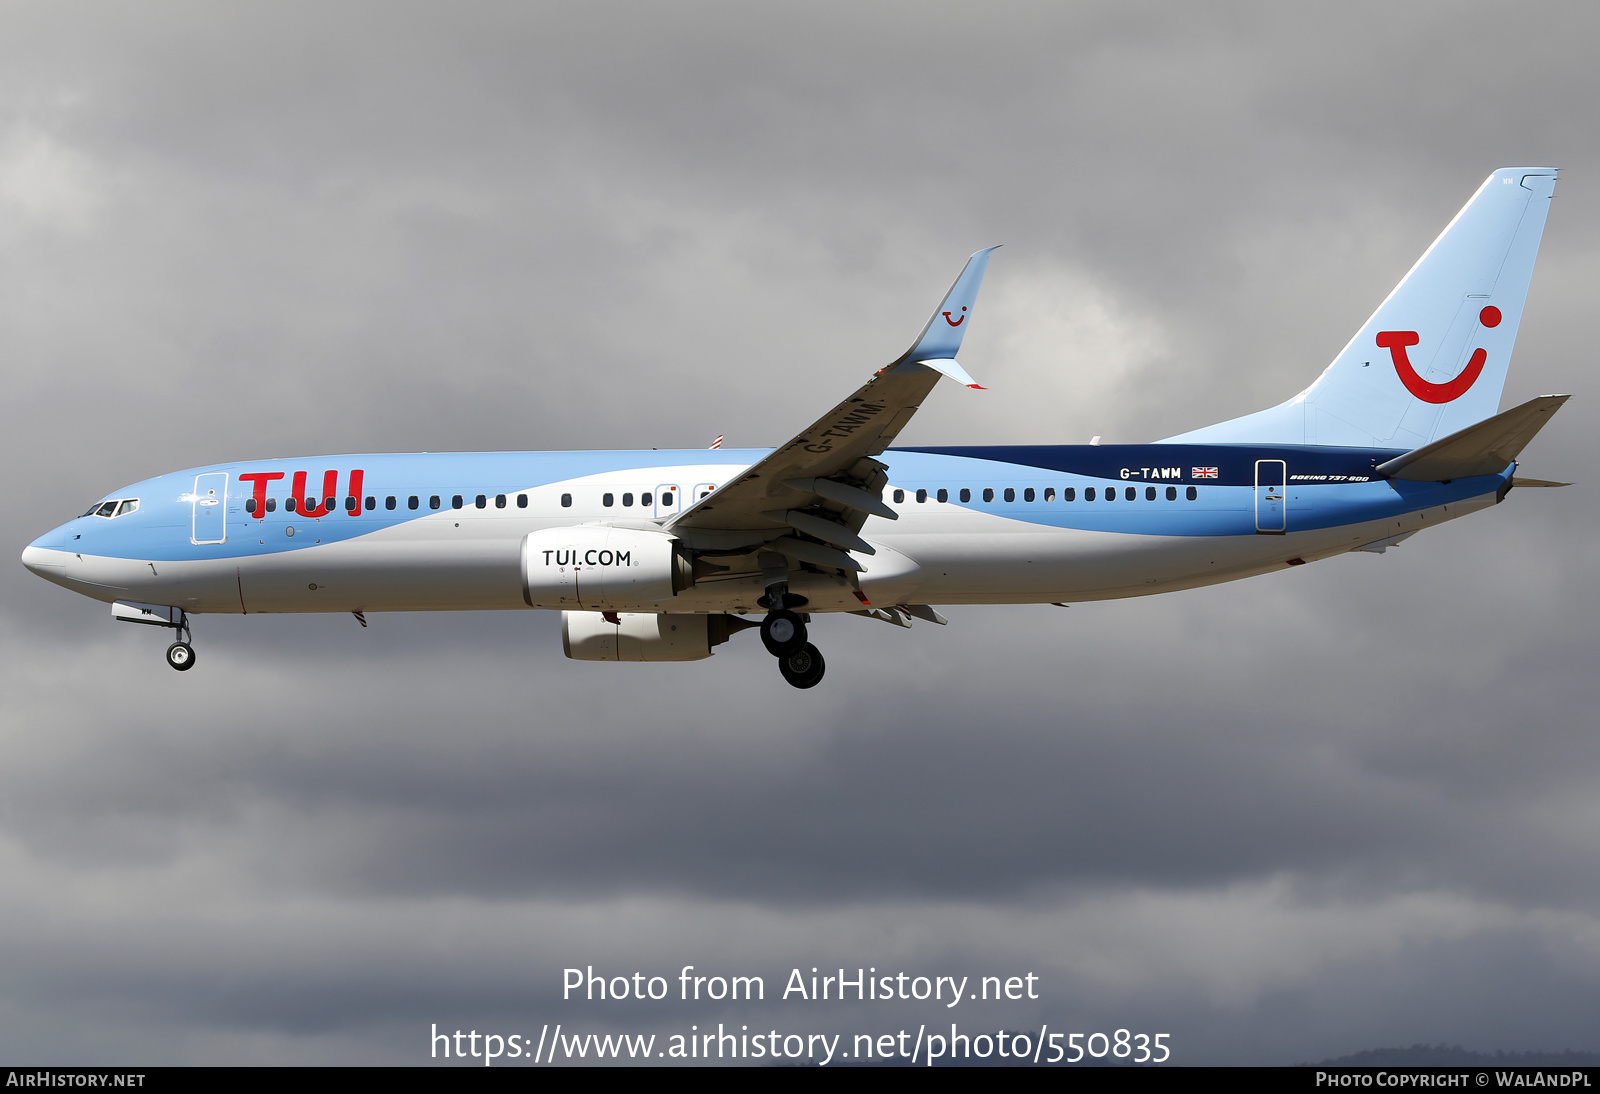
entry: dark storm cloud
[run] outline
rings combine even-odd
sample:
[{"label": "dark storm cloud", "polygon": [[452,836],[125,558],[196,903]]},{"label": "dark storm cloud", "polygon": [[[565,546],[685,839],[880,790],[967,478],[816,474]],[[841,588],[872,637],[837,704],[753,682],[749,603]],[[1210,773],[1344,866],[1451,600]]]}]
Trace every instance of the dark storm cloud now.
[{"label": "dark storm cloud", "polygon": [[[1289,1062],[1385,1043],[1449,1040],[1484,1048],[1588,1047],[1596,973],[1595,520],[1582,489],[1513,492],[1506,504],[1373,555],[1155,600],[1054,608],[952,609],[949,629],[825,620],[826,685],[790,693],[747,636],[699,665],[606,667],[562,661],[552,619],[454,617],[201,619],[196,672],[162,670],[159,634],[113,630],[102,607],[6,569],[0,829],[4,1049],[16,1059],[414,1061],[427,1024],[639,1023],[646,1011],[562,1008],[558,973],[573,962],[672,973],[684,962],[777,976],[800,964],[1041,970],[1046,1000],[995,1012],[1004,1022],[1177,1029],[1188,1060]],[[909,442],[1151,440],[1287,397],[1323,367],[1492,167],[1528,161],[1563,167],[1506,401],[1554,390],[1578,395],[1527,453],[1528,474],[1582,480],[1595,463],[1589,305],[1600,235],[1588,8],[1175,6],[320,5],[316,6],[9,6],[0,51],[0,334],[12,550],[126,481],[208,461],[291,452],[773,443],[905,347],[968,251],[1002,241],[963,358],[991,391],[939,390],[905,436]],[[676,1009],[673,1019],[748,1021],[739,1008]],[[878,1020],[846,1008],[828,1021],[853,1032]]]}]

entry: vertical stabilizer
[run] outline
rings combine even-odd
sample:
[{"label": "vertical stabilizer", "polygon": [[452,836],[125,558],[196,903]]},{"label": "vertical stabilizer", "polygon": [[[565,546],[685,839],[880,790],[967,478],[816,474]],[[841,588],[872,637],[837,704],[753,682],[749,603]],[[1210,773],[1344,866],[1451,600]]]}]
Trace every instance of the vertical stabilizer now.
[{"label": "vertical stabilizer", "polygon": [[1553,168],[1503,168],[1494,172],[1315,383],[1285,404],[1167,439],[1183,443],[1283,443],[1414,449],[1496,414],[1556,178]]}]

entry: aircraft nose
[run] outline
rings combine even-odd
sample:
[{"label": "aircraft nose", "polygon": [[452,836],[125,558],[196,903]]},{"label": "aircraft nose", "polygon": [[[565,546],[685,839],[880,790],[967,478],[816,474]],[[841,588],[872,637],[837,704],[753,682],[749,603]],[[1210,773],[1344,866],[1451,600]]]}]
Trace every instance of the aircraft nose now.
[{"label": "aircraft nose", "polygon": [[24,566],[36,575],[47,578],[61,574],[64,570],[66,549],[65,545],[66,535],[63,527],[41,536],[23,550],[21,560]]}]

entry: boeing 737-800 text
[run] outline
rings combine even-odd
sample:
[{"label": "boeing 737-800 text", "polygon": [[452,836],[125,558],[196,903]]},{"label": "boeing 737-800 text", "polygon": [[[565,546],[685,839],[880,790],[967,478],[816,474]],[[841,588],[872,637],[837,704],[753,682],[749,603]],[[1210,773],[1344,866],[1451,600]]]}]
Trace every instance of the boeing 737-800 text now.
[{"label": "boeing 737-800 text", "polygon": [[562,611],[566,656],[583,660],[670,661],[701,659],[737,631],[754,626],[791,685],[815,686],[825,666],[807,631],[821,613],[853,613],[908,627],[914,618],[944,624],[935,604],[1063,603],[1153,594],[1257,575],[1355,550],[1380,552],[1422,529],[1500,502],[1514,485],[1561,485],[1515,477],[1518,454],[1567,396],[1543,396],[1502,413],[1497,410],[1557,172],[1547,168],[1496,170],[1315,383],[1282,405],[1147,445],[889,447],[942,376],[977,387],[956,359],[992,248],[974,254],[909,351],[778,449],[348,455],[244,461],[185,470],[123,487],[25,548],[22,562],[41,577],[112,605],[114,618],[175,629],[167,661],[180,670],[194,665],[190,616],[207,613],[368,612],[547,608]]}]

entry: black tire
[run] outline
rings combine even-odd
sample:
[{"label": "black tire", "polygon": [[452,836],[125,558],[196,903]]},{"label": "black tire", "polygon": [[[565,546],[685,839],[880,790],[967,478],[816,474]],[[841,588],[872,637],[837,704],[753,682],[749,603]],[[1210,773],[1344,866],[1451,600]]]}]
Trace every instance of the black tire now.
[{"label": "black tire", "polygon": [[175,642],[166,650],[166,660],[171,667],[179,671],[186,671],[194,666],[195,652],[192,646],[183,642]]},{"label": "black tire", "polygon": [[807,643],[800,649],[779,659],[779,666],[781,674],[790,685],[799,689],[809,689],[821,681],[825,672],[825,660],[816,646]]},{"label": "black tire", "polygon": [[808,643],[807,629],[802,619],[795,613],[785,608],[765,615],[760,626],[761,639],[766,648],[773,656],[782,658],[799,650]]}]

